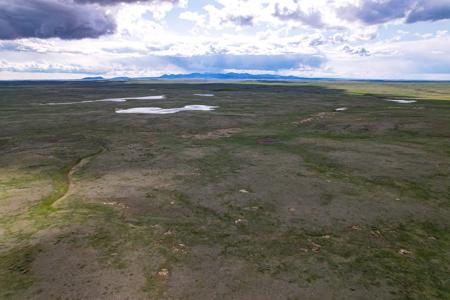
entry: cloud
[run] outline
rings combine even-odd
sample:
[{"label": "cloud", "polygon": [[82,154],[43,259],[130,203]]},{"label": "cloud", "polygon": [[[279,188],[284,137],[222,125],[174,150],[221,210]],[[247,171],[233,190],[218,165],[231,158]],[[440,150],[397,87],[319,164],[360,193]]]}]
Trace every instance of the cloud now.
[{"label": "cloud", "polygon": [[111,5],[116,5],[122,3],[149,3],[154,14],[159,12],[158,8],[164,8],[164,12],[176,5],[186,5],[186,0],[84,0],[0,0],[0,40],[9,40],[25,38],[39,38],[43,39],[52,38],[57,38],[68,40],[88,38],[97,38],[101,36],[112,34],[116,31],[116,22],[113,15],[109,13],[104,6]]},{"label": "cloud", "polygon": [[[207,55],[185,56],[164,56],[152,55],[137,57],[122,58],[109,61],[115,71],[119,70],[121,74],[142,74],[143,76],[156,75],[164,73],[216,72],[218,73],[232,70],[237,72],[250,71],[269,73],[277,72],[285,70],[302,69],[317,69],[325,62],[325,58],[318,55],[301,55],[297,54],[287,55],[245,55],[223,54],[211,54]],[[158,70],[156,74],[153,71]]]},{"label": "cloud", "polygon": [[286,7],[281,8],[278,2],[275,6],[275,10],[273,16],[281,20],[286,21],[296,21],[315,28],[321,28],[326,27],[322,19],[322,14],[318,11],[311,11],[308,13],[304,12],[297,7],[294,11]]},{"label": "cloud", "polygon": [[420,74],[444,74],[450,76],[449,34],[445,31],[450,21],[431,22],[449,18],[450,0],[206,0],[198,1],[170,0],[0,0],[0,79],[3,72],[30,74],[79,74],[98,74],[106,77],[119,76],[155,76],[165,73],[220,72],[234,70],[238,72],[271,73],[326,77],[331,76],[386,78],[420,77]]},{"label": "cloud", "polygon": [[436,21],[444,19],[450,19],[450,3],[447,1],[430,1],[422,1],[421,5],[416,7],[413,11],[411,11],[406,20],[406,23],[413,23],[421,21]]},{"label": "cloud", "polygon": [[405,23],[413,23],[421,21],[435,21],[450,18],[450,3],[446,0],[362,0],[359,5],[350,5],[339,7],[337,11],[341,18],[351,21],[360,21],[369,25],[381,24],[400,19],[405,19]]},{"label": "cloud", "polygon": [[75,5],[69,1],[45,0],[16,0],[12,1],[6,0],[0,0],[0,39],[8,40],[15,39],[36,37],[37,38],[52,38],[71,39],[94,38],[113,33],[116,27],[115,23],[112,17],[103,10],[96,6],[88,5]]},{"label": "cloud", "polygon": [[353,48],[347,45],[342,48],[344,52],[345,52],[349,54],[360,56],[370,56],[370,52],[363,47],[361,48]]},{"label": "cloud", "polygon": [[181,0],[73,0],[77,3],[84,4],[98,4],[107,6],[108,5],[116,5],[122,3],[127,3],[150,2],[154,2],[165,3],[178,4],[183,1]]},{"label": "cloud", "polygon": [[[252,11],[249,11],[247,7],[240,7],[248,2],[242,2],[235,0],[232,2],[224,4],[224,7],[219,8],[213,5],[209,4],[202,8],[208,13],[209,25],[214,28],[219,30],[225,27],[230,27],[240,29],[243,27],[254,26],[254,16]],[[232,6],[233,2],[237,6]]]},{"label": "cloud", "polygon": [[99,70],[90,71],[83,67],[76,64],[58,63],[50,63],[34,62],[12,63],[5,61],[0,61],[0,72],[19,72],[42,73],[62,73],[85,74],[90,74],[94,75],[99,73]]},{"label": "cloud", "polygon": [[144,55],[137,57],[117,56],[105,54],[93,54],[88,58],[81,60],[70,54],[62,56],[46,53],[31,55],[15,52],[6,54],[0,60],[0,72],[56,73],[79,74],[91,74],[111,76],[156,76],[166,73],[217,72],[233,71],[242,72],[250,71],[268,73],[275,73],[290,70],[318,70],[325,62],[325,57],[318,55],[302,55],[298,54],[284,55],[246,55],[224,54],[214,54],[190,56],[182,56]]},{"label": "cloud", "polygon": [[220,72],[231,69],[236,70],[255,70],[276,71],[293,69],[305,66],[316,68],[320,67],[324,61],[324,58],[318,55],[291,54],[275,55],[243,55],[221,54],[216,54],[212,55],[207,55],[187,57],[167,57],[170,63],[190,72]]},{"label": "cloud", "polygon": [[203,26],[205,23],[205,16],[202,15],[196,12],[189,11],[185,11],[179,14],[179,18],[185,20],[194,22],[195,24],[199,26]]},{"label": "cloud", "polygon": [[366,24],[371,25],[383,23],[404,17],[409,9],[411,9],[415,1],[407,0],[387,0],[382,1],[378,0],[366,0],[360,2],[360,5],[349,5],[339,8],[338,12],[341,17],[350,21],[361,21]]},{"label": "cloud", "polygon": [[235,15],[237,16],[230,15],[232,16],[227,16],[226,21],[223,22],[230,22],[242,27],[243,26],[252,26],[254,17],[249,15]]}]

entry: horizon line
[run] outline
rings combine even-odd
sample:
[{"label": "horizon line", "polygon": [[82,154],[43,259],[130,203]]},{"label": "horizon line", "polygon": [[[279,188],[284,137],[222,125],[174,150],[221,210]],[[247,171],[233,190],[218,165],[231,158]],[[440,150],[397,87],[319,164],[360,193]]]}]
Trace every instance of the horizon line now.
[{"label": "horizon line", "polygon": [[[450,79],[406,79],[398,78],[394,79],[378,78],[331,77],[308,77],[292,75],[284,75],[263,73],[251,74],[253,73],[221,72],[192,72],[190,73],[167,73],[157,76],[138,76],[134,77],[124,76],[104,77],[101,75],[94,75],[78,78],[57,79],[53,78],[45,79],[0,79],[0,82],[76,82],[115,81],[174,81],[179,80],[202,81],[268,81],[266,80],[275,81],[343,81],[382,82],[432,82],[445,83],[450,82]],[[211,76],[221,76],[224,75],[248,77],[250,78],[215,78]],[[194,75],[199,76],[195,78],[182,78]],[[251,78],[254,77],[263,77],[266,76],[269,78]],[[205,78],[200,77],[205,75]]]}]

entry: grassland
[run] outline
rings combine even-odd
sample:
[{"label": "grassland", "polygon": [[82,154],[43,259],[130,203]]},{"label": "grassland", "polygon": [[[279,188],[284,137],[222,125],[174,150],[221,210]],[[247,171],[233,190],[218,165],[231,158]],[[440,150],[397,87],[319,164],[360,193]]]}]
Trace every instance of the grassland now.
[{"label": "grassland", "polygon": [[[411,99],[434,100],[450,100],[450,84],[447,82],[394,82],[360,81],[318,81],[313,83],[315,85],[330,89],[337,89],[350,94],[357,95],[378,96],[382,98],[389,97],[395,99]],[[309,81],[286,81],[281,83],[276,81],[272,82],[242,82],[242,84],[259,84],[270,85],[307,86],[312,83]]]},{"label": "grassland", "polygon": [[[0,299],[13,299],[214,299],[450,299],[450,101],[450,85],[443,83],[267,82],[249,83],[85,82],[8,82],[0,85]],[[184,112],[166,115],[122,115],[114,113],[115,109],[148,106],[168,108],[193,104],[219,106],[212,112]],[[44,104],[151,95],[167,95],[165,100],[131,100],[121,103],[100,102],[60,105]],[[415,104],[400,104],[384,101],[391,97],[419,99]],[[216,97],[193,96],[212,92]],[[338,107],[347,107],[347,111],[335,112]]]}]

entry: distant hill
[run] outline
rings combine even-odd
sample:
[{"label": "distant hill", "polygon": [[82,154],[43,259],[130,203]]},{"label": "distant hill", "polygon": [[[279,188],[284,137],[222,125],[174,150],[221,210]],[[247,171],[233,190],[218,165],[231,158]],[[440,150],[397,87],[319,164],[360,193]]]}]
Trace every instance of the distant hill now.
[{"label": "distant hill", "polygon": [[421,79],[423,80],[389,79],[371,79],[341,78],[313,77],[307,77],[289,76],[269,74],[230,73],[191,73],[189,74],[167,74],[157,77],[130,77],[122,76],[110,78],[105,78],[101,76],[86,77],[81,79],[70,80],[66,79],[57,80],[53,79],[47,80],[44,79],[40,80],[0,80],[0,82],[5,81],[15,81],[19,82],[21,81],[26,82],[31,81],[35,82],[40,81],[46,82],[51,81],[85,81],[89,82],[102,81],[123,81],[138,80],[140,81],[151,80],[155,81],[160,80],[181,80],[179,81],[188,80],[211,80],[224,81],[228,80],[245,81],[258,81],[270,83],[271,81],[279,83],[282,81],[341,81],[364,82],[377,82],[381,83],[386,82],[412,83],[421,82],[443,82],[448,83],[450,80],[429,80]]},{"label": "distant hill", "polygon": [[187,74],[167,74],[157,77],[129,77],[121,76],[123,77],[105,78],[100,76],[94,77],[86,77],[80,80],[85,81],[120,81],[139,80],[143,81],[148,80],[218,80],[222,81],[231,80],[236,80],[275,81],[294,81],[298,80],[317,81],[345,81],[368,82],[450,82],[448,81],[439,81],[417,80],[395,80],[373,79],[361,79],[339,78],[319,78],[291,76],[268,74],[231,73],[191,73]]},{"label": "distant hill", "polygon": [[106,80],[106,79],[100,76],[95,76],[97,77],[87,77],[81,79],[84,81],[93,81]]},{"label": "distant hill", "polygon": [[136,77],[132,78],[128,77],[116,77],[108,79],[100,76],[96,77],[88,77],[81,79],[84,81],[99,81],[103,80],[114,81],[142,80],[209,80],[278,80],[320,80],[320,78],[309,78],[293,76],[288,76],[268,74],[259,74],[237,73],[191,73],[189,74],[167,74],[157,77]]},{"label": "distant hill", "polygon": [[114,81],[127,81],[133,78],[127,77],[115,77],[107,80]]},{"label": "distant hill", "polygon": [[168,74],[160,76],[159,79],[189,79],[222,80],[303,80],[307,78],[293,76],[289,76],[266,74],[259,74],[237,73],[192,73],[188,74]]}]

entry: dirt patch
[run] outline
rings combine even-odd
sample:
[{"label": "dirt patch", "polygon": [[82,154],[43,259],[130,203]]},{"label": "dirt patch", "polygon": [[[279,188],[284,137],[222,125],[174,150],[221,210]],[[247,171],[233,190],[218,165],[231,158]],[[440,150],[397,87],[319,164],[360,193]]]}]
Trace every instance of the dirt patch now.
[{"label": "dirt patch", "polygon": [[203,134],[198,134],[190,136],[182,136],[188,138],[193,138],[199,140],[213,140],[218,139],[231,137],[232,135],[237,134],[242,132],[242,129],[238,128],[228,128],[224,129],[220,129]]},{"label": "dirt patch", "polygon": [[148,299],[144,289],[146,281],[143,266],[140,262],[145,258],[140,253],[128,253],[124,260],[129,262],[120,268],[111,267],[101,262],[100,253],[94,248],[84,243],[78,244],[86,233],[78,233],[65,239],[48,241],[33,263],[32,268],[33,275],[37,280],[28,293],[31,299],[57,299],[62,295],[68,299]]},{"label": "dirt patch", "polygon": [[300,290],[295,284],[291,285],[280,280],[274,280],[265,274],[259,273],[250,266],[245,261],[235,258],[223,258],[216,250],[205,247],[197,247],[194,251],[192,258],[192,265],[188,266],[181,266],[175,269],[168,283],[167,298],[186,299],[287,299],[299,294]]},{"label": "dirt patch", "polygon": [[[225,258],[217,249],[206,247],[196,247],[193,251],[189,264],[174,269],[168,282],[167,291],[164,295],[164,299],[286,299],[309,299],[313,300],[326,299],[352,299],[389,298],[389,294],[382,288],[362,288],[350,283],[335,281],[329,277],[330,267],[323,263],[319,263],[315,266],[306,267],[308,259],[317,254],[308,253],[303,262],[300,258],[296,263],[305,265],[303,277],[290,280],[280,275],[278,271],[271,271],[270,258],[265,261],[265,265],[256,266],[243,259],[230,256]],[[277,268],[288,268],[282,262]],[[329,286],[339,289],[339,294],[334,291]]]},{"label": "dirt patch", "polygon": [[336,113],[334,112],[322,112],[315,114],[310,117],[302,119],[303,120],[296,121],[291,124],[295,125],[298,125],[305,124],[320,120],[333,116]]},{"label": "dirt patch", "polygon": [[212,148],[202,147],[191,147],[193,148],[188,148],[181,152],[180,155],[182,155],[184,157],[189,160],[196,160],[204,158],[207,155],[212,152],[211,149]]}]

